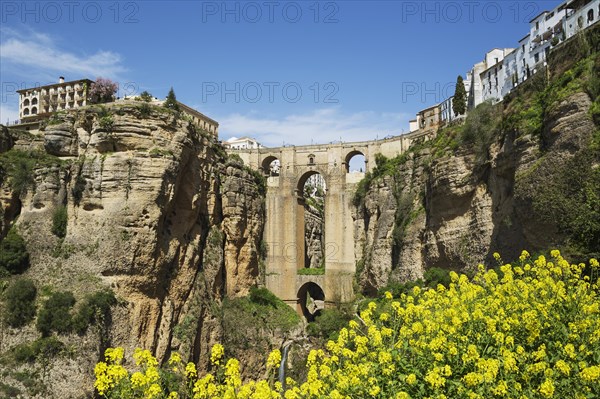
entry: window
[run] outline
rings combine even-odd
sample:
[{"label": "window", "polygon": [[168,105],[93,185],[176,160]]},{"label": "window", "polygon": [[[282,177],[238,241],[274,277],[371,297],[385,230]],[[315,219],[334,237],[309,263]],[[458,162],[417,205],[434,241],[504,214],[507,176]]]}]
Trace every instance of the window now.
[{"label": "window", "polygon": [[578,16],[577,23],[578,27],[581,28],[583,27],[583,18],[581,15],[579,18]]},{"label": "window", "polygon": [[588,18],[588,22],[592,22],[594,19],[594,10],[592,9],[591,8],[588,12],[587,16]]},{"label": "window", "polygon": [[534,55],[534,59],[536,63],[539,62],[539,53],[537,53]]},{"label": "window", "polygon": [[536,21],[536,30],[540,29],[539,28],[539,21]]}]

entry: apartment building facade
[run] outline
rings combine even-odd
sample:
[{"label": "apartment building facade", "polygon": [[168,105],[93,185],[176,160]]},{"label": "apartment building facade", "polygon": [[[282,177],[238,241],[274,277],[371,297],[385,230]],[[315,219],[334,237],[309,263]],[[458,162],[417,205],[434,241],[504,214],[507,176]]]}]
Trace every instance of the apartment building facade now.
[{"label": "apartment building facade", "polygon": [[17,90],[19,94],[19,118],[24,122],[48,115],[53,112],[81,107],[87,105],[88,101],[87,97],[89,89],[94,82],[88,79],[65,82],[64,77],[60,77],[58,83],[32,88]]}]

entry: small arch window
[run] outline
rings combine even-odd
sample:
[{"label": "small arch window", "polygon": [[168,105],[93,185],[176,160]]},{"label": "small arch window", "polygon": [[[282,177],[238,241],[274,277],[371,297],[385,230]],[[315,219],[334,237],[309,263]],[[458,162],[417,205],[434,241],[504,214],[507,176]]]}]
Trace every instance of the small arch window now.
[{"label": "small arch window", "polygon": [[310,165],[314,165],[315,163],[315,156],[314,154],[310,154],[308,158],[308,164]]},{"label": "small arch window", "polygon": [[588,18],[588,22],[592,22],[594,19],[594,10],[592,9],[591,8],[588,12],[587,16]]}]

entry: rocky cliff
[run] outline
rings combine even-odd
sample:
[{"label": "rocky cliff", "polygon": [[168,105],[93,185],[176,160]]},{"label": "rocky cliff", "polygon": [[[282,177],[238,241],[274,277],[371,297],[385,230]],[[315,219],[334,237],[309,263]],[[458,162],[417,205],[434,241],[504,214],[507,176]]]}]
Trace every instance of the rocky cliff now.
[{"label": "rocky cliff", "polygon": [[438,134],[413,145],[409,152],[394,159],[379,159],[377,167],[358,188],[354,211],[358,283],[363,293],[372,294],[389,285],[422,277],[427,267],[438,267],[468,272],[479,263],[495,265],[492,254],[499,251],[506,260],[517,259],[522,249],[540,252],[557,246],[575,259],[600,255],[600,142],[598,120],[600,84],[600,58],[593,48],[575,41],[553,55],[549,69],[537,75],[503,102],[496,105],[482,104],[461,123],[442,129]]},{"label": "rocky cliff", "polygon": [[[31,265],[20,278],[32,279],[42,295],[65,290],[72,292],[77,299],[103,287],[112,288],[118,300],[103,328],[79,336],[75,334],[63,338],[72,348],[71,358],[57,360],[42,379],[42,397],[74,398],[92,394],[93,366],[105,346],[123,345],[129,353],[137,346],[152,349],[162,362],[175,350],[197,362],[205,362],[210,346],[221,338],[221,326],[211,307],[225,297],[243,296],[256,283],[259,271],[259,251],[264,219],[264,184],[258,176],[236,162],[230,162],[214,137],[202,131],[183,115],[153,105],[130,103],[114,103],[101,107],[91,107],[58,115],[35,132],[10,132],[2,126],[0,148],[6,155],[1,179],[0,204],[2,236],[12,227],[25,239]],[[0,352],[6,355],[15,345],[33,340],[37,335],[33,323],[20,329],[1,324]],[[34,176],[21,187],[14,184],[20,176],[14,167],[21,162]],[[55,222],[59,210],[66,213],[65,229],[57,234]],[[19,385],[13,372],[8,372],[7,380]]]}]

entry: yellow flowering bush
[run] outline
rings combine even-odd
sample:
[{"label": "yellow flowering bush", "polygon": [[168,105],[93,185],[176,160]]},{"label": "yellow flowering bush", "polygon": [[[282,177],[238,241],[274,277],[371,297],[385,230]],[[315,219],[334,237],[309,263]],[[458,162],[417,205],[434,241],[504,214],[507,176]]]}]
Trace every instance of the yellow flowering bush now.
[{"label": "yellow flowering bush", "polygon": [[[524,251],[517,265],[503,264],[497,270],[486,270],[482,265],[474,279],[452,272],[450,287],[440,285],[435,289],[414,288],[410,294],[395,298],[387,293],[381,301],[369,303],[359,315],[340,331],[337,340],[328,342],[326,350],[313,350],[307,358],[307,380],[299,384],[288,378],[285,390],[272,378],[282,355],[277,351],[269,356],[268,365],[271,375],[266,381],[241,382],[237,360],[230,359],[223,366],[222,347],[214,348],[211,358],[216,371],[199,377],[193,365],[181,366],[183,375],[179,389],[170,389],[146,371],[156,365],[149,359],[140,363],[144,371],[130,375],[119,366],[123,350],[107,350],[107,360],[96,367],[96,389],[106,397],[164,398],[176,391],[181,398],[353,398],[439,399],[448,398],[531,398],[585,398],[600,397],[600,311],[597,282],[582,274],[586,265],[571,265],[555,249],[548,260],[543,255],[534,260]],[[133,396],[113,396],[113,392],[123,392],[124,385],[129,385]],[[593,258],[589,266],[594,277],[600,270],[599,263]]]}]

